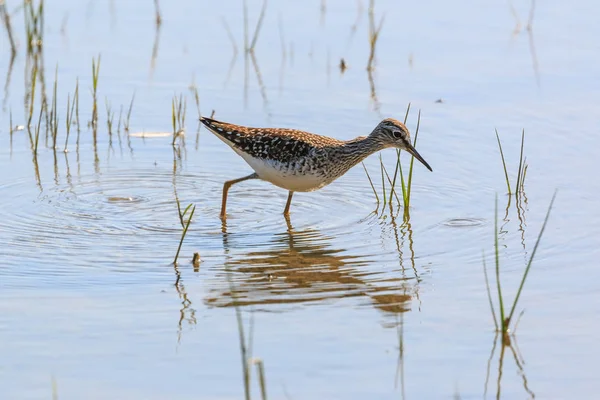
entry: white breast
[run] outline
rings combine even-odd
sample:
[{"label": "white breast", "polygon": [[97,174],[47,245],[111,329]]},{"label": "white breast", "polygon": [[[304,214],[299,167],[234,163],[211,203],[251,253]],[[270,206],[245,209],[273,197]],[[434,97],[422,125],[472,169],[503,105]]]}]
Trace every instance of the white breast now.
[{"label": "white breast", "polygon": [[292,172],[286,165],[276,161],[257,159],[252,157],[245,153],[234,148],[234,149],[250,166],[258,175],[262,179],[267,181],[277,186],[291,191],[308,192],[322,188],[332,182],[323,177],[309,173]]}]

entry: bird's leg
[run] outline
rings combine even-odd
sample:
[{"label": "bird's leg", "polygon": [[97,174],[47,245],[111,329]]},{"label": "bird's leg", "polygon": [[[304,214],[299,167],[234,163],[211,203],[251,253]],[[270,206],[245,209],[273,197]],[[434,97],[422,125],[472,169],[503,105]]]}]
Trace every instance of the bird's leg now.
[{"label": "bird's leg", "polygon": [[226,207],[228,192],[229,188],[233,185],[240,182],[247,180],[254,179],[258,179],[258,174],[254,173],[247,176],[237,179],[224,182],[222,197],[222,204],[220,216],[222,218],[226,218]]},{"label": "bird's leg", "polygon": [[289,216],[289,210],[290,208],[293,195],[294,192],[293,191],[289,191],[289,193],[287,201],[283,214],[287,217]]}]

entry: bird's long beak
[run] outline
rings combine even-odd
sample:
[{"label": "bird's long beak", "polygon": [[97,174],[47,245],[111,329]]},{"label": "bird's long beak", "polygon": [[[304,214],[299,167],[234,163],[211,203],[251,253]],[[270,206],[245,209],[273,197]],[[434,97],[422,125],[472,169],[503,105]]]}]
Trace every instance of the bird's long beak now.
[{"label": "bird's long beak", "polygon": [[411,144],[410,146],[406,148],[406,151],[409,153],[419,161],[428,169],[432,172],[432,168],[430,166],[418,152]]}]

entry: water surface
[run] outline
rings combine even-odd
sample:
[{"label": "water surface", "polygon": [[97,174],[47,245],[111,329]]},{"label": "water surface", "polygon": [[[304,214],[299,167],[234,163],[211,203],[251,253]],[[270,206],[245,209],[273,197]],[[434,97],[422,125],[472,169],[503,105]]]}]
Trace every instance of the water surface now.
[{"label": "water surface", "polygon": [[[19,50],[11,65],[8,37],[0,34],[0,73],[5,79],[1,110],[0,143],[0,392],[3,398],[49,398],[54,380],[60,399],[99,398],[242,398],[244,389],[235,307],[238,303],[253,355],[264,361],[269,398],[449,398],[458,393],[463,398],[589,398],[598,388],[594,367],[600,354],[596,343],[599,311],[597,262],[600,218],[597,208],[600,184],[596,178],[600,90],[598,29],[592,1],[575,9],[562,2],[538,2],[530,31],[527,26],[530,3],[514,3],[518,24],[508,4],[375,2],[374,21],[385,18],[376,47],[374,70],[367,73],[369,18],[367,1],[269,2],[253,56],[245,57],[243,7],[236,2],[162,2],[162,26],[157,30],[152,2],[65,2],[46,6],[43,53],[46,90],[50,99],[57,65],[59,132],[57,152],[42,132],[37,159],[33,159],[27,129],[8,133],[10,114],[14,125],[27,125],[28,66],[22,10],[10,15]],[[244,125],[291,127],[348,139],[369,133],[384,116],[402,119],[410,101],[409,129],[415,131],[418,109],[422,114],[418,148],[435,172],[416,164],[409,221],[403,221],[401,209],[378,206],[361,166],[319,192],[295,194],[290,222],[281,217],[287,193],[264,182],[246,181],[230,191],[226,225],[218,217],[223,182],[250,173],[244,161],[197,123],[198,113],[191,87],[198,88],[201,114]],[[518,309],[526,310],[518,326],[515,355],[507,347],[501,364],[481,266],[483,250],[492,266],[494,199],[498,194],[503,289],[513,296],[540,229],[551,195],[558,189],[557,200]],[[508,196],[493,128],[499,130],[513,185],[517,174],[521,129],[526,130],[527,179],[519,204]],[[170,136],[172,96],[181,94],[187,99],[185,140],[174,153]],[[76,129],[72,130],[68,153],[64,151],[67,94],[73,94],[79,77],[81,142],[75,146]],[[87,123],[91,117],[91,60],[102,54],[98,90],[99,121],[96,144]],[[176,268],[172,263],[181,233],[175,198],[197,207]],[[135,92],[129,135],[115,126],[122,104],[125,113]],[[365,163],[381,196],[379,160],[375,155]],[[249,29],[251,37],[263,3],[248,1]],[[106,102],[116,114],[111,137],[106,124]],[[395,167],[395,152],[382,152],[388,172]],[[253,371],[252,395],[260,398],[258,381]],[[197,268],[190,263],[195,251],[203,260]],[[230,28],[237,50],[232,45],[223,22]],[[339,66],[342,57],[348,68],[342,73]]]}]

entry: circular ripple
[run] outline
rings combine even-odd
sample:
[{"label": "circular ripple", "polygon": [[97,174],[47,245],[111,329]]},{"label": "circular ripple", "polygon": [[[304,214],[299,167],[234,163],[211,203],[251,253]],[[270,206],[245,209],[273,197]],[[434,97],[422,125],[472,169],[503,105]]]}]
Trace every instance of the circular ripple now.
[{"label": "circular ripple", "polygon": [[443,222],[442,225],[455,228],[464,228],[480,226],[484,225],[486,222],[486,220],[479,218],[454,218]]},{"label": "circular ripple", "polygon": [[[45,184],[41,193],[31,180],[22,179],[0,184],[0,196],[3,200],[3,206],[0,210],[0,241],[6,244],[5,258],[9,264],[21,265],[24,271],[42,271],[50,274],[50,269],[41,267],[52,264],[52,273],[59,273],[63,269],[72,272],[74,264],[80,266],[105,267],[108,261],[111,268],[122,268],[124,259],[130,264],[161,260],[172,257],[172,247],[176,246],[181,230],[177,209],[172,174],[168,172],[123,169],[106,171],[101,174],[81,175],[55,185]],[[201,175],[192,177],[176,176],[176,190],[183,202],[183,192],[187,202],[196,201],[198,208],[195,218],[201,214],[204,202],[190,196],[198,191],[197,181],[209,180]]]}]

